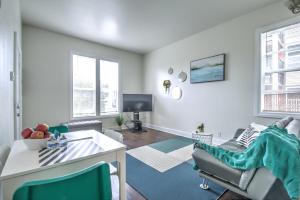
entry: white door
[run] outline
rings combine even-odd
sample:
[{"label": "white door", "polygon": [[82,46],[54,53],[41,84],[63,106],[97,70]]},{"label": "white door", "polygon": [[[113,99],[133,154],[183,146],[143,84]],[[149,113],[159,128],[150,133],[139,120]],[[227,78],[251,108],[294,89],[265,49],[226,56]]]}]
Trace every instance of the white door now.
[{"label": "white door", "polygon": [[14,70],[13,74],[14,84],[14,138],[15,140],[20,138],[20,135],[22,127],[22,63],[21,50],[17,32],[14,32]]}]

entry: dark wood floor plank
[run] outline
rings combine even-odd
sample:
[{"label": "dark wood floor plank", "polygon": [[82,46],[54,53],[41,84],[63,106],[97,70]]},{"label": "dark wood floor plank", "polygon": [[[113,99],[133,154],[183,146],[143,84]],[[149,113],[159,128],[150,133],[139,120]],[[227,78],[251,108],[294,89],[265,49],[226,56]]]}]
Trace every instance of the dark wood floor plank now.
[{"label": "dark wood floor plank", "polygon": [[130,149],[139,147],[147,145],[158,142],[164,140],[176,137],[176,135],[171,134],[151,129],[147,129],[147,132],[135,133],[133,133],[128,130],[123,130],[124,145],[125,144],[127,145],[127,149]]}]

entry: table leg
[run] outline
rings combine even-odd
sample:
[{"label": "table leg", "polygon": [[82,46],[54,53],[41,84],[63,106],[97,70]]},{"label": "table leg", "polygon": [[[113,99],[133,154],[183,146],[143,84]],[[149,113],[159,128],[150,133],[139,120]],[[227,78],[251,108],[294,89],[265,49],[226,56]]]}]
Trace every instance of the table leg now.
[{"label": "table leg", "polygon": [[206,178],[203,178],[203,181],[201,185],[200,183],[200,188],[205,189],[203,190],[208,190],[209,188],[209,186],[207,182]]},{"label": "table leg", "polygon": [[121,200],[125,200],[126,198],[126,158],[125,151],[119,151],[117,154],[118,168],[119,186],[119,199]]}]

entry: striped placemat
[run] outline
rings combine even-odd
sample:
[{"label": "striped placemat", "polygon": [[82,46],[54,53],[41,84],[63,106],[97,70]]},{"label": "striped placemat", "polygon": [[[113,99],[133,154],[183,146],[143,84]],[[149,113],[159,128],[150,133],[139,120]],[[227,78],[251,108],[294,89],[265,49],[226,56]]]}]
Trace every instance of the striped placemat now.
[{"label": "striped placemat", "polygon": [[83,140],[79,141],[69,142],[66,147],[59,148],[55,149],[43,149],[39,151],[39,163],[41,167],[46,166],[52,165],[54,164],[61,163],[72,160],[82,157],[95,154],[100,152],[104,150],[100,147],[100,146],[93,142],[93,140]]}]

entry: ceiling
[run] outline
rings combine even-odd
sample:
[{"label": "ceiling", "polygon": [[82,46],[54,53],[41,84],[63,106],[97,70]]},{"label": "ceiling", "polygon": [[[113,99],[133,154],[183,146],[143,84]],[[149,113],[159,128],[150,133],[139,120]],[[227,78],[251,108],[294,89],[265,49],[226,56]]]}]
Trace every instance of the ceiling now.
[{"label": "ceiling", "polygon": [[21,7],[23,23],[43,28],[99,43],[143,54],[154,50],[176,41],[224,22],[259,8],[278,1],[279,0],[21,0]]}]

